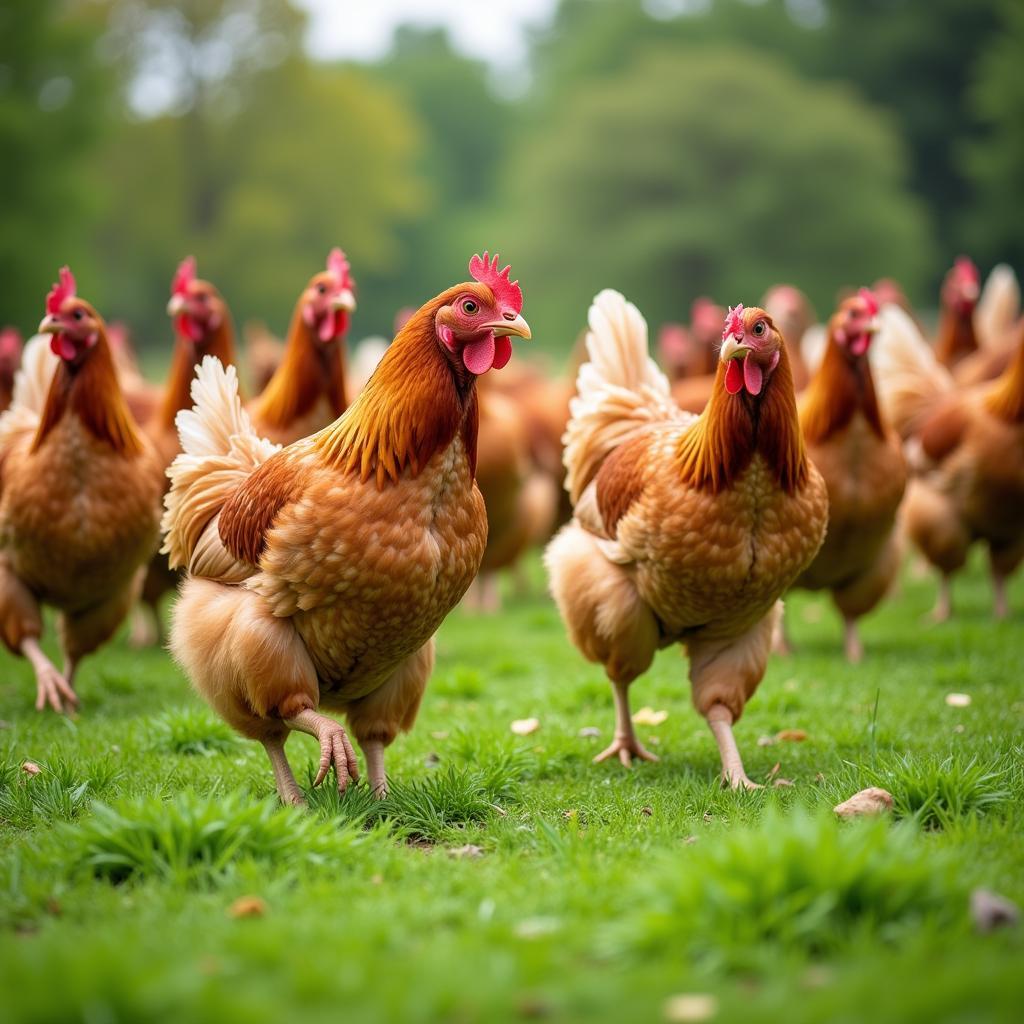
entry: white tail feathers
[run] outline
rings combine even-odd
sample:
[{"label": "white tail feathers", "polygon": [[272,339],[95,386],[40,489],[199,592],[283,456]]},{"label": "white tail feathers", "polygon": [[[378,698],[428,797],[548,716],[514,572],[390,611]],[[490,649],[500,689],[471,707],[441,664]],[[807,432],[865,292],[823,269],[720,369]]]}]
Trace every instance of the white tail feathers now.
[{"label": "white tail feathers", "polygon": [[981,348],[998,349],[1012,345],[1016,339],[1015,327],[1021,312],[1021,295],[1019,283],[1013,269],[1004,263],[993,268],[985,282],[974,316],[976,335]]},{"label": "white tail feathers", "polygon": [[908,314],[898,306],[889,304],[880,311],[881,327],[870,349],[870,360],[879,399],[886,418],[904,439],[917,432],[937,400],[954,389],[952,374],[936,359],[932,349]]},{"label": "white tail feathers", "polygon": [[5,449],[12,438],[22,432],[37,430],[59,359],[50,349],[50,335],[36,335],[27,342],[23,351],[22,364],[15,376],[11,407],[0,416],[0,450]]},{"label": "white tail feathers", "polygon": [[183,451],[166,471],[172,486],[166,497],[162,527],[166,537],[161,551],[169,554],[171,567],[187,566],[203,531],[241,482],[281,447],[257,435],[241,402],[235,366],[224,367],[216,357],[205,356],[190,389],[195,408],[180,411],[175,419]]},{"label": "white tail feathers", "polygon": [[595,475],[608,454],[639,430],[653,423],[690,418],[673,402],[668,380],[649,355],[647,325],[641,313],[617,291],[605,289],[596,296],[588,314],[589,330],[586,341],[589,360],[580,369],[577,381],[577,394],[570,403],[571,416],[565,436],[564,461],[568,471],[566,484],[574,504]]}]

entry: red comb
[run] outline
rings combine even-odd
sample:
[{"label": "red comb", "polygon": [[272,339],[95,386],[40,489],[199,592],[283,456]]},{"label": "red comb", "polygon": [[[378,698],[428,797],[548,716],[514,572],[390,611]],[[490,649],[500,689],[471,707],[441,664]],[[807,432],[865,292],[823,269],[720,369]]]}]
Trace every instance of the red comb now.
[{"label": "red comb", "polygon": [[870,288],[862,287],[857,293],[859,298],[864,302],[867,308],[869,316],[875,316],[879,311],[880,305],[876,295]]},{"label": "red comb", "polygon": [[954,266],[954,272],[958,279],[972,281],[976,283],[979,281],[979,273],[978,269],[971,259],[965,256],[961,256],[956,259]]},{"label": "red comb", "polygon": [[335,247],[328,253],[326,269],[340,281],[340,287],[350,289],[355,285],[351,273],[350,264],[341,248]]},{"label": "red comb", "polygon": [[46,304],[47,312],[51,314],[59,313],[63,302],[68,298],[75,296],[76,292],[76,282],[68,266],[63,266],[59,272],[59,282],[54,284],[47,297]]},{"label": "red comb", "polygon": [[179,265],[172,280],[171,293],[174,295],[185,295],[189,284],[196,279],[196,262],[194,256],[187,256]]},{"label": "red comb", "polygon": [[490,254],[485,250],[482,258],[478,255],[474,255],[469,264],[469,271],[473,279],[489,287],[499,303],[512,307],[517,314],[521,311],[523,302],[522,292],[518,282],[509,280],[510,264],[499,272],[498,267],[499,256],[496,252],[492,261],[488,262]]},{"label": "red comb", "polygon": [[729,307],[722,336],[723,341],[732,334],[741,334],[744,330],[744,325],[742,319],[744,308],[743,304],[739,304],[735,307]]}]

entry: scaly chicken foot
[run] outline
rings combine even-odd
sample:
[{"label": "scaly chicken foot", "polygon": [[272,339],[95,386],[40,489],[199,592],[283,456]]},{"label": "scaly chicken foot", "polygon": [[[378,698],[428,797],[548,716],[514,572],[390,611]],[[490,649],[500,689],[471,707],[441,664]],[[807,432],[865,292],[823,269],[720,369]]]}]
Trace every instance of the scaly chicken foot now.
[{"label": "scaly chicken foot", "polygon": [[379,740],[366,740],[360,743],[366,760],[366,768],[370,789],[374,796],[381,800],[387,796],[388,789],[384,765],[384,743]]},{"label": "scaly chicken foot", "polygon": [[935,607],[930,614],[931,622],[942,623],[948,621],[952,613],[951,583],[949,577],[944,575],[940,578],[939,591]]},{"label": "scaly chicken foot", "polygon": [[642,746],[636,736],[630,713],[628,695],[628,683],[613,682],[613,694],[615,703],[616,719],[615,735],[612,744],[592,759],[595,764],[617,755],[624,768],[631,768],[633,757],[647,761],[656,762],[660,759]]},{"label": "scaly chicken foot", "polygon": [[844,644],[847,661],[852,664],[857,664],[861,662],[863,657],[863,645],[860,639],[856,620],[848,617],[844,622]]},{"label": "scaly chicken foot", "polygon": [[36,710],[41,711],[49,704],[57,713],[63,713],[65,709],[62,699],[67,702],[67,710],[71,711],[77,708],[79,699],[70,684],[58,671],[45,655],[35,637],[26,637],[21,644],[21,651],[32,666],[36,675],[37,689]]},{"label": "scaly chicken foot", "polygon": [[707,712],[706,718],[718,745],[722,766],[722,776],[723,784],[728,784],[733,790],[743,788],[749,790],[754,790],[764,788],[760,784],[754,783],[746,774],[732,730],[733,716],[730,710],[722,704],[714,704]]},{"label": "scaly chicken foot", "polygon": [[993,615],[996,621],[1001,621],[1007,618],[1009,610],[1006,588],[1006,579],[1005,575],[992,571],[993,599]]},{"label": "scaly chicken foot", "polygon": [[285,720],[285,724],[292,730],[304,732],[318,739],[321,747],[321,754],[318,773],[313,783],[313,787],[320,786],[333,763],[335,769],[338,788],[339,792],[344,792],[350,778],[354,781],[359,779],[358,766],[353,748],[345,730],[338,722],[307,708],[294,717]]},{"label": "scaly chicken foot", "polygon": [[304,806],[307,802],[294,776],[284,750],[287,736],[264,739],[263,743],[272,765],[277,790],[282,803],[286,805],[299,806]]}]

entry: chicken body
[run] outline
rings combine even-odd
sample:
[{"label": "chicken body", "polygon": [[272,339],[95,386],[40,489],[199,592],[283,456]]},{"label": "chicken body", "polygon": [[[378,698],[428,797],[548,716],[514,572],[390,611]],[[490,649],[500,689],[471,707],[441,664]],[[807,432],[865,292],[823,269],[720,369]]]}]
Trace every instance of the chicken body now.
[{"label": "chicken body", "polygon": [[[85,312],[83,321],[65,319],[73,328],[93,322],[98,340],[70,361],[52,359],[44,339],[37,339],[26,354],[25,382],[1,428],[0,512],[0,621],[6,646],[30,659],[37,677],[37,708],[63,709],[64,702],[77,703],[72,684],[77,663],[111,637],[136,597],[141,568],[156,547],[163,468],[151,446],[137,433],[117,384],[114,366],[98,314],[72,295],[66,302]],[[58,672],[39,648],[42,603],[59,611],[58,628],[65,661],[63,672]],[[64,322],[51,315],[42,328],[60,336]]]},{"label": "chicken body", "polygon": [[[824,537],[828,498],[823,480],[806,458],[798,428],[790,373],[784,347],[763,310],[747,310],[723,351],[712,400],[702,417],[686,416],[671,401],[668,382],[647,356],[646,326],[637,311],[615,292],[602,292],[591,309],[590,363],[583,368],[567,437],[566,460],[576,516],[551,543],[545,557],[554,596],[573,642],[588,659],[603,663],[617,700],[615,741],[597,759],[618,755],[627,766],[633,756],[654,759],[636,739],[629,713],[627,687],[649,667],[657,649],[680,641],[688,653],[694,705],[708,720],[719,746],[724,778],[734,786],[751,786],[730,731],[764,674],[779,597],[813,558]],[[762,393],[726,393],[727,363],[733,359],[764,359],[768,369]],[[757,340],[746,346],[742,340],[759,321]]]},{"label": "chicken body", "polygon": [[801,424],[810,458],[826,482],[829,498],[829,523],[825,541],[813,562],[800,576],[795,585],[813,590],[828,589],[844,620],[847,660],[858,662],[863,654],[856,621],[875,607],[891,585],[899,566],[901,547],[895,521],[906,486],[906,469],[899,437],[882,422],[866,353],[876,327],[874,300],[856,296],[846,300],[829,325],[824,361],[804,394],[800,409]]},{"label": "chicken body", "polygon": [[433,663],[433,633],[476,576],[486,543],[487,523],[483,501],[474,481],[477,435],[476,375],[507,359],[509,334],[530,335],[514,301],[522,293],[478,270],[496,289],[476,283],[457,286],[428,303],[403,327],[358,401],[329,427],[280,451],[256,434],[239,401],[235,373],[207,359],[195,384],[196,410],[181,417],[184,454],[175,461],[165,523],[171,563],[189,571],[174,616],[170,647],[199,690],[232,726],[266,746],[282,801],[303,801],[284,754],[284,740],[295,729],[316,736],[322,749],[318,784],[333,764],[340,788],[358,774],[353,750],[343,726],[318,712],[319,706],[343,712],[365,755],[371,785],[378,794],[385,790],[383,751],[399,732],[411,728]]}]

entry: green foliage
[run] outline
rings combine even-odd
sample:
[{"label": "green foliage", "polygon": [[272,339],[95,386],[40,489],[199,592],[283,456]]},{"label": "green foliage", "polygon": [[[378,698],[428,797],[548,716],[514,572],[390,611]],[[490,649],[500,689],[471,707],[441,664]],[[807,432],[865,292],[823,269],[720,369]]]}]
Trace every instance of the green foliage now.
[{"label": "green foliage", "polygon": [[[109,81],[94,57],[100,29],[89,11],[71,10],[59,0],[6,3],[0,7],[0,161],[0,199],[3,211],[0,239],[0,324],[15,324],[25,333],[33,333],[43,314],[43,300],[60,264],[85,251],[81,225],[92,209],[90,190],[83,173],[85,162],[106,127]],[[82,276],[85,285],[96,279],[90,268]]]},{"label": "green foliage", "polygon": [[275,800],[255,801],[240,792],[214,799],[185,790],[170,800],[147,798],[113,805],[95,804],[90,818],[65,830],[65,861],[68,872],[83,871],[116,884],[131,878],[156,878],[182,885],[214,879],[246,860],[297,868],[303,866],[327,867],[340,865],[348,849],[359,842],[358,835],[279,805]]},{"label": "green foliage", "polygon": [[[783,67],[752,48],[732,47],[702,51],[681,62],[670,49],[652,48],[619,75],[576,92],[537,140],[508,164],[508,208],[517,212],[507,228],[529,299],[531,323],[552,345],[568,346],[583,323],[587,306],[596,289],[609,283],[623,290],[654,323],[684,315],[695,295],[709,293],[728,303],[755,302],[768,286],[781,280],[796,280],[827,310],[838,287],[890,273],[915,288],[927,265],[927,234],[923,213],[902,191],[903,155],[897,138],[887,125],[842,86],[821,86],[812,90]],[[556,287],[530,289],[530,282],[558,282]]]},{"label": "green foliage", "polygon": [[238,747],[238,737],[223,721],[204,708],[190,706],[183,708],[170,710],[157,717],[151,722],[149,731],[155,749],[175,754],[209,756],[230,751]]},{"label": "green foliage", "polygon": [[118,772],[109,760],[94,761],[83,765],[71,758],[59,756],[52,760],[38,765],[39,774],[28,774],[13,760],[0,764],[0,823],[18,829],[27,829],[75,819],[93,799],[108,789],[117,778]]},{"label": "green foliage", "polygon": [[814,816],[800,810],[785,816],[770,810],[756,826],[733,829],[713,843],[696,843],[680,865],[677,857],[659,866],[642,885],[634,901],[645,908],[629,923],[627,943],[639,950],[668,948],[678,954],[725,961],[738,968],[777,956],[779,947],[820,955],[851,941],[857,934],[873,934],[893,942],[929,917],[942,926],[965,919],[965,895],[957,894],[946,863],[938,856],[922,857],[913,828],[892,828],[887,821],[874,820],[845,826],[825,811]]}]

